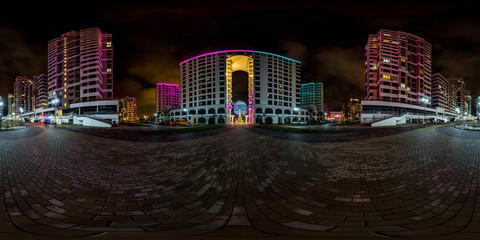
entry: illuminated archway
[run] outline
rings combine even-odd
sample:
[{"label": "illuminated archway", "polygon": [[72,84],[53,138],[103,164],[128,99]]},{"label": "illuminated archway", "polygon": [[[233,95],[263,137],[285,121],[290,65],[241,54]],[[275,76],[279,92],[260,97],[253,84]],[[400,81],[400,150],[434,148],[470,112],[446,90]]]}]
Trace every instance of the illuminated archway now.
[{"label": "illuminated archway", "polygon": [[254,80],[253,58],[248,56],[240,55],[236,55],[234,56],[229,56],[226,60],[226,70],[227,92],[227,109],[228,107],[227,116],[227,123],[229,124],[233,123],[232,108],[233,108],[232,95],[232,73],[236,71],[244,71],[248,73],[248,116],[247,121],[249,124],[253,124],[254,106],[254,97],[253,78]]}]

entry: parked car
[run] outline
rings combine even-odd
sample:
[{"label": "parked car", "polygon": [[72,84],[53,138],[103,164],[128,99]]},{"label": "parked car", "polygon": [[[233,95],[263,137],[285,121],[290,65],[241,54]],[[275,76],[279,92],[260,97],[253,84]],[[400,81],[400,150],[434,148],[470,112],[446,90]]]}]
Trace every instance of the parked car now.
[{"label": "parked car", "polygon": [[192,124],[188,123],[185,119],[175,119],[175,124],[181,126],[189,126]]},{"label": "parked car", "polygon": [[307,121],[300,121],[299,124],[302,125],[306,125],[307,123]]}]

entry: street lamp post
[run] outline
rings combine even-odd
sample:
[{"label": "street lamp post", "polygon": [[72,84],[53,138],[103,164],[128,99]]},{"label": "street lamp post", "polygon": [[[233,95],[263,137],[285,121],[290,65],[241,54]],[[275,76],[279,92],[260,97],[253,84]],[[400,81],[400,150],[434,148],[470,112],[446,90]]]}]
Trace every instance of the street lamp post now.
[{"label": "street lamp post", "polygon": [[188,122],[188,109],[184,108],[183,111],[184,113],[185,111],[186,117],[186,122]]},{"label": "street lamp post", "polygon": [[56,98],[52,100],[53,105],[54,105],[55,111],[54,115],[55,113],[54,120],[55,118],[55,123],[54,125],[56,129],[57,121],[57,116],[58,106],[59,100],[60,99]]},{"label": "street lamp post", "polygon": [[154,116],[155,120],[154,118],[155,123],[158,122],[158,113],[155,113]]},{"label": "street lamp post", "polygon": [[426,121],[426,107],[429,101],[429,99],[425,98],[424,99],[422,96],[421,101],[424,102],[424,121]]},{"label": "street lamp post", "polygon": [[3,100],[2,102],[0,97],[0,131],[2,127],[3,113],[3,104],[4,106]]}]

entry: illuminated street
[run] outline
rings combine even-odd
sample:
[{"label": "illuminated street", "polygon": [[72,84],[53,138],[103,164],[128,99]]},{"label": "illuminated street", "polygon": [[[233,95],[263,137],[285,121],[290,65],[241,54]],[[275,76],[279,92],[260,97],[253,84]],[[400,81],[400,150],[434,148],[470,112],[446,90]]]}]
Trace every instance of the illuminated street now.
[{"label": "illuminated street", "polygon": [[[0,165],[2,177],[0,181],[0,238],[41,236],[162,237],[180,236],[185,237],[250,236],[333,237],[427,236],[466,237],[480,233],[480,195],[477,191],[479,183],[480,133],[455,129],[449,125],[410,128],[406,127],[375,129],[368,128],[373,134],[365,134],[362,127],[350,128],[357,132],[327,135],[307,134],[288,134],[236,125],[200,133],[178,134],[162,142],[113,139],[107,135],[100,137],[65,128],[45,128],[41,126],[30,126],[22,130],[0,132]],[[356,136],[353,141],[341,136]],[[335,139],[316,142],[311,139]]]}]

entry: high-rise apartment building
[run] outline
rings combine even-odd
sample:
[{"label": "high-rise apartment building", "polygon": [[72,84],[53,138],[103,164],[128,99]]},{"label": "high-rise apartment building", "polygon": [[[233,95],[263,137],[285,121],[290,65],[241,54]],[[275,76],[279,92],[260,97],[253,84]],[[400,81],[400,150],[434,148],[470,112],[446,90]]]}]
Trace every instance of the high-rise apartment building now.
[{"label": "high-rise apartment building", "polygon": [[[370,34],[365,49],[365,94],[364,99],[361,103],[362,107],[361,122],[366,124],[376,122],[376,127],[385,124],[402,124],[408,121],[414,122],[437,121],[449,121],[458,117],[456,113],[449,112],[447,108],[432,108],[432,78],[431,74],[432,46],[422,38],[409,33],[382,29],[376,34]],[[378,123],[380,118],[384,123]]]},{"label": "high-rise apartment building", "polygon": [[8,116],[13,116],[13,115],[15,112],[15,95],[13,94],[8,94]]},{"label": "high-rise apartment building", "polygon": [[35,107],[38,108],[47,108],[48,106],[48,84],[47,75],[45,74],[39,74],[41,75],[36,75],[33,77],[33,81],[35,84]]},{"label": "high-rise apartment building", "polygon": [[57,38],[53,39],[48,42],[48,101],[50,104],[55,97],[60,100],[59,109],[69,108],[70,104],[85,102],[113,99],[113,55],[112,34],[104,33],[98,28],[83,29],[85,30],[67,32]]},{"label": "high-rise apartment building", "polygon": [[387,102],[396,102],[417,105],[422,105],[422,98],[428,99],[431,103],[431,72],[432,48],[430,43],[415,35],[399,31],[393,31],[382,29],[376,34],[369,35],[368,42],[365,48],[366,65],[365,76],[365,100],[375,100]]},{"label": "high-rise apartment building", "polygon": [[342,112],[343,116],[343,120],[348,121],[353,121],[360,120],[361,110],[361,108],[360,99],[352,98],[345,98],[343,102]]},{"label": "high-rise apartment building", "polygon": [[181,103],[180,100],[180,89],[178,85],[177,84],[157,83],[156,86],[156,91],[157,109],[156,107],[157,112],[163,112],[164,108],[168,106],[171,110],[180,108]]},{"label": "high-rise apartment building", "polygon": [[453,87],[455,88],[456,92],[456,108],[459,108],[461,114],[463,114],[466,110],[467,106],[466,105],[465,97],[466,93],[466,87],[463,78],[457,77],[451,76],[453,77],[449,77],[448,80]]},{"label": "high-rise apartment building", "polygon": [[316,107],[317,111],[322,111],[320,112],[324,113],[324,96],[323,83],[318,83],[310,82],[312,83],[301,84],[300,95],[300,99],[301,105],[313,105]]},{"label": "high-rise apartment building", "polygon": [[27,88],[30,88],[32,84],[31,80],[24,76],[18,76],[15,78],[14,85],[14,103],[15,107],[14,111],[16,115],[22,112],[27,112],[28,99],[30,95],[32,92],[31,91],[27,91]]},{"label": "high-rise apartment building", "polygon": [[129,122],[131,123],[136,121],[137,115],[137,108],[136,99],[132,97],[127,97],[120,99],[119,100],[119,121],[122,122]]},{"label": "high-rise apartment building", "polygon": [[35,110],[35,102],[36,96],[35,91],[36,93],[35,84],[33,80],[28,80],[25,85],[25,96],[24,100],[25,108],[25,112],[31,112]]},{"label": "high-rise apartment building", "polygon": [[457,97],[457,91],[443,75],[439,73],[432,74],[432,107],[440,107],[445,109],[450,112],[455,113]]}]

